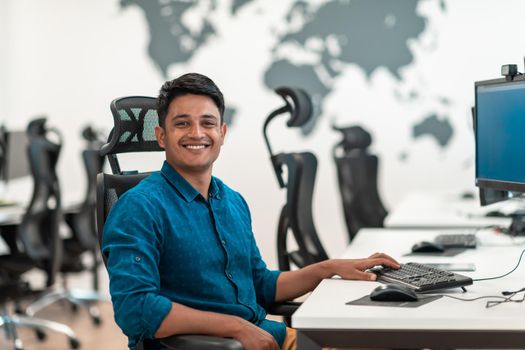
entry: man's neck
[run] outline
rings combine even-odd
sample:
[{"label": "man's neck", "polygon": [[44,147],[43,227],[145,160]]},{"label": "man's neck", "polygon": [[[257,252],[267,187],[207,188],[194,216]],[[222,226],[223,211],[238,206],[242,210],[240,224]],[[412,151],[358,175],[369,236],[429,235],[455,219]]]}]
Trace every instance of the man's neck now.
[{"label": "man's neck", "polygon": [[209,188],[210,188],[212,173],[211,167],[208,171],[202,172],[190,172],[183,169],[178,169],[180,168],[172,167],[187,181],[208,201]]}]

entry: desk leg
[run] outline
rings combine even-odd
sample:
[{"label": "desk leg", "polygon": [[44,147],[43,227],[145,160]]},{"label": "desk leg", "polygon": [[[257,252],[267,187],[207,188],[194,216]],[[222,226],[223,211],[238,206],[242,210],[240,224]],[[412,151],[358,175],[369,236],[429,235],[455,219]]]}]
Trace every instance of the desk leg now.
[{"label": "desk leg", "polygon": [[300,331],[298,329],[297,334],[297,350],[320,350],[323,348],[305,335]]}]

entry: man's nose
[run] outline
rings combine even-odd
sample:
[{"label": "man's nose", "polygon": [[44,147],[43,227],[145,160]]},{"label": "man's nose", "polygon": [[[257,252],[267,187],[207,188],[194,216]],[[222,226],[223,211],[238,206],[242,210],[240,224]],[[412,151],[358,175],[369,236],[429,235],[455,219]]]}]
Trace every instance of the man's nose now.
[{"label": "man's nose", "polygon": [[189,136],[194,137],[199,137],[203,136],[203,128],[197,123],[196,123],[192,125],[189,131]]}]

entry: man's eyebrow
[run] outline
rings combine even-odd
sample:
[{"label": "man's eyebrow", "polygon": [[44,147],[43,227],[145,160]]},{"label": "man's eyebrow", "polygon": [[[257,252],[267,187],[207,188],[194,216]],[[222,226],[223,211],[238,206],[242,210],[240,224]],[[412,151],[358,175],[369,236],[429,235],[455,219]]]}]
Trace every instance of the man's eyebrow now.
[{"label": "man's eyebrow", "polygon": [[213,119],[217,120],[220,119],[216,116],[211,114],[205,114],[201,116],[201,118],[206,119]]},{"label": "man's eyebrow", "polygon": [[186,119],[190,117],[190,115],[186,114],[180,114],[173,116],[172,120],[181,119]]},{"label": "man's eyebrow", "polygon": [[[171,122],[174,122],[178,120],[190,119],[192,117],[188,114],[179,114],[177,115],[176,115],[171,118]],[[218,121],[219,119],[220,118],[212,114],[205,114],[200,116],[200,119],[209,120],[214,119],[212,120]]]}]

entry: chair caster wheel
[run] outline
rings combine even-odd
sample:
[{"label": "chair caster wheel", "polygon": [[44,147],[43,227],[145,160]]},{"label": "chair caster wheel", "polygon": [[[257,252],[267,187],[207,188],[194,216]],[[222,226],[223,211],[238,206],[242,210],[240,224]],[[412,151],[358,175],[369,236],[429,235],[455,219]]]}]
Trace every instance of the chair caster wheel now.
[{"label": "chair caster wheel", "polygon": [[71,309],[73,313],[77,313],[78,311],[78,305],[77,305],[73,303],[71,305]]},{"label": "chair caster wheel", "polygon": [[70,347],[72,349],[79,349],[80,347],[80,342],[76,339],[69,339]]},{"label": "chair caster wheel", "polygon": [[43,341],[47,339],[47,334],[43,331],[39,329],[35,330],[35,332],[36,336],[39,341]]},{"label": "chair caster wheel", "polygon": [[24,350],[22,343],[20,339],[16,339],[14,343],[14,350]]}]

